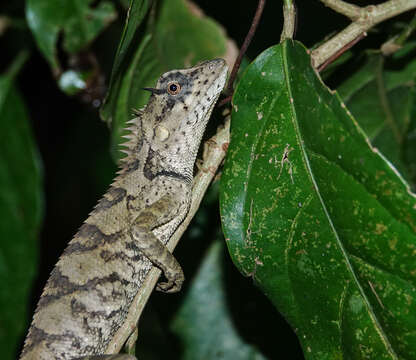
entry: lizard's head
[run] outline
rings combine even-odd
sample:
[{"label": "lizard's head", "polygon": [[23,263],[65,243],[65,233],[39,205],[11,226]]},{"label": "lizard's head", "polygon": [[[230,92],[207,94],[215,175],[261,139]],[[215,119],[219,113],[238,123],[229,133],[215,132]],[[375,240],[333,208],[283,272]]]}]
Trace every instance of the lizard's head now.
[{"label": "lizard's head", "polygon": [[143,124],[145,136],[151,145],[152,149],[158,152],[160,156],[174,168],[187,166],[187,168],[192,167],[205,128],[215,104],[225,84],[227,72],[227,65],[222,58],[201,63],[189,69],[169,71],[160,77],[155,88],[146,88],[153,93],[144,112]]}]

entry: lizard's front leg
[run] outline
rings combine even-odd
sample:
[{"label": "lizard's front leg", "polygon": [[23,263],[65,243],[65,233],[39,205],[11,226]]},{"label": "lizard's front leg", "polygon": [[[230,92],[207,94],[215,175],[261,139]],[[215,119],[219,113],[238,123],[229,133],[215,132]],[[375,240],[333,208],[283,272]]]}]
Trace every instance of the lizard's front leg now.
[{"label": "lizard's front leg", "polygon": [[135,245],[151,262],[162,270],[168,282],[158,283],[156,289],[167,293],[171,293],[179,291],[184,281],[184,275],[181,267],[173,255],[167,248],[154,234],[152,230],[157,227],[165,224],[179,216],[180,216],[180,210],[178,202],[173,195],[167,194],[142,211],[135,219],[130,229],[130,236],[135,241]]},{"label": "lizard's front leg", "polygon": [[[139,250],[155,265],[163,270],[164,274],[168,281],[157,285],[157,290],[167,292],[174,292],[179,291],[184,280],[184,275],[180,265],[171,253],[161,241],[153,234],[152,230],[173,220],[180,215],[180,210],[181,204],[177,201],[177,197],[167,194],[140,212],[133,221],[129,230],[130,237],[134,240],[135,247]],[[135,356],[124,354],[115,354],[113,355],[100,355],[83,357],[75,360],[136,360]]]}]

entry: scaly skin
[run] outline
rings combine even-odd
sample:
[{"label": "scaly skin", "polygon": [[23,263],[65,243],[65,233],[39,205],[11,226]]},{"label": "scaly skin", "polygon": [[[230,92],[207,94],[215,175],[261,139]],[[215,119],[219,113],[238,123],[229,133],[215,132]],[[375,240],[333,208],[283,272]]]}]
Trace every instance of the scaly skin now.
[{"label": "scaly skin", "polygon": [[39,301],[20,359],[24,360],[125,359],[135,359],[129,355],[109,355],[108,346],[117,330],[123,325],[133,299],[140,290],[151,267],[155,265],[163,270],[167,282],[158,284],[158,289],[165,292],[179,291],[184,278],[181,267],[165,246],[172,234],[187,215],[191,199],[192,175],[196,155],[204,130],[217,99],[225,84],[227,67],[223,59],[215,59],[185,70],[173,70],[162,75],[154,89],[147,105],[130,124],[126,149],[127,157],[123,159],[121,169],[111,186],[66,248],[52,272]]}]

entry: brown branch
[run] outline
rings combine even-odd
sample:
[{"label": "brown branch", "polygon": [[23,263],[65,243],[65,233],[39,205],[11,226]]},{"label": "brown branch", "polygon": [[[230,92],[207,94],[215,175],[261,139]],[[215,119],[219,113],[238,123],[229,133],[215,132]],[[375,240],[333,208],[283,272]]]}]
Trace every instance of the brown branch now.
[{"label": "brown branch", "polygon": [[228,95],[233,93],[233,85],[243,57],[255,33],[261,17],[265,4],[266,0],[259,0],[255,15],[251,24],[250,28],[242,45],[238,56],[234,64],[230,77],[228,81],[227,91]]},{"label": "brown branch", "polygon": [[355,20],[343,30],[320,46],[311,52],[312,62],[315,68],[319,68],[331,58],[349,44],[353,44],[356,39],[361,39],[363,35],[372,27],[381,22],[409,10],[416,8],[416,0],[390,0],[378,5],[371,5],[357,9],[355,6],[340,0],[321,0],[324,4],[341,13]]},{"label": "brown branch", "polygon": [[328,65],[334,61],[339,57],[345,52],[365,37],[366,37],[367,33],[362,33],[355,39],[349,43],[345,45],[339,50],[330,57],[316,69],[320,72],[324,70]]},{"label": "brown branch", "polygon": [[219,107],[221,107],[230,102],[232,98],[232,95],[231,95],[229,96],[228,96],[220,101],[217,105]]}]

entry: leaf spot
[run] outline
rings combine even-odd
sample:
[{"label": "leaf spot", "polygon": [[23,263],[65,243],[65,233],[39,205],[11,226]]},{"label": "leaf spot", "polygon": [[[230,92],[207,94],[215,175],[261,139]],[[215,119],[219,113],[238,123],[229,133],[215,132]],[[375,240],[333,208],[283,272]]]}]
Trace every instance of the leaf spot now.
[{"label": "leaf spot", "polygon": [[261,112],[257,112],[257,119],[260,120],[263,118],[263,113]]},{"label": "leaf spot", "polygon": [[282,173],[285,164],[286,162],[289,166],[288,173],[290,176],[292,183],[293,184],[294,184],[293,175],[292,165],[289,159],[289,153],[295,149],[291,148],[289,144],[286,144],[280,163],[280,169],[279,174],[277,180],[278,181]]}]

